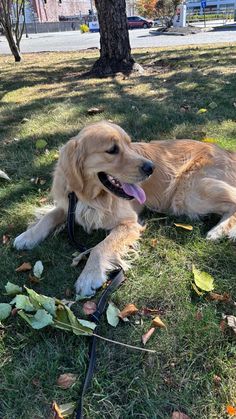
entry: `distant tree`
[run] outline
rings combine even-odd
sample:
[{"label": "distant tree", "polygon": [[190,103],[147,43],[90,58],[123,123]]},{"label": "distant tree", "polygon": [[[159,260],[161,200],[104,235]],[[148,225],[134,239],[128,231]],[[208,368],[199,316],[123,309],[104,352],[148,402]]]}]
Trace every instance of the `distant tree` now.
[{"label": "distant tree", "polygon": [[129,39],[126,10],[126,5],[125,0],[95,0],[95,4],[97,11],[100,30],[100,58],[95,63],[91,71],[93,73],[99,76],[105,76],[117,73],[118,72],[129,73],[133,70],[135,62],[131,54],[131,49]]},{"label": "distant tree", "polygon": [[180,4],[181,0],[158,0],[156,4],[156,6],[157,16],[162,20],[166,27],[170,27],[173,25],[173,21],[175,14],[177,6]]},{"label": "distant tree", "polygon": [[25,27],[25,6],[26,0],[0,0],[0,24],[2,25],[4,34],[7,40],[11,51],[14,57],[16,62],[21,61],[20,48],[20,43]]},{"label": "distant tree", "polygon": [[157,13],[156,4],[157,6],[157,0],[137,0],[136,5],[136,9],[137,9],[139,14],[142,16],[149,18],[153,18],[156,17]]}]

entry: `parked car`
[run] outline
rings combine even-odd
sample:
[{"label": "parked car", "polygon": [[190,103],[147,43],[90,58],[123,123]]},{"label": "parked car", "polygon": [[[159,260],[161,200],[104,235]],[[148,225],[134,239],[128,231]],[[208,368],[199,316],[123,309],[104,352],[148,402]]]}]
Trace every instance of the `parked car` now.
[{"label": "parked car", "polygon": [[151,20],[149,20],[139,16],[132,16],[127,18],[128,23],[128,27],[129,29],[138,28],[142,28],[146,29],[152,27],[153,23],[153,21]]},{"label": "parked car", "polygon": [[154,19],[153,21],[153,25],[154,27],[158,26],[162,26],[163,24],[163,22],[159,19]]}]

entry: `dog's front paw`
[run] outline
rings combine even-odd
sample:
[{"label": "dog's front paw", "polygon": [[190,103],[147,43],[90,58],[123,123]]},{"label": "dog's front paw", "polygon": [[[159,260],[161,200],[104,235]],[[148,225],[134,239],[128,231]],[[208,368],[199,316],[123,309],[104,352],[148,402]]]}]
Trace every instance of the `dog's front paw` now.
[{"label": "dog's front paw", "polygon": [[37,243],[33,238],[31,233],[29,229],[18,236],[16,238],[14,241],[13,246],[18,250],[23,250],[32,249]]},{"label": "dog's front paw", "polygon": [[106,281],[106,274],[101,272],[98,270],[83,270],[81,274],[75,283],[76,293],[82,296],[91,296],[95,294],[96,290],[100,288]]}]

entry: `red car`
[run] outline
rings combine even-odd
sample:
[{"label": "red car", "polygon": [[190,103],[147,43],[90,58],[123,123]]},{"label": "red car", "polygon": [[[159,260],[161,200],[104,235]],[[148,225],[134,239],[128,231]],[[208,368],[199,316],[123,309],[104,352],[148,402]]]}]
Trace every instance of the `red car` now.
[{"label": "red car", "polygon": [[148,20],[139,16],[132,16],[127,18],[128,25],[128,29],[138,28],[142,28],[146,29],[152,27],[153,23],[153,21],[152,20]]}]

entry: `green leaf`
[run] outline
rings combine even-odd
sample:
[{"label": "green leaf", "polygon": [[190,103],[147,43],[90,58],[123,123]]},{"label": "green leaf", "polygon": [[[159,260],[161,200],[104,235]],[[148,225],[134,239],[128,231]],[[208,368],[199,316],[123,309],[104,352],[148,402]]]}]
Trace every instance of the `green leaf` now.
[{"label": "green leaf", "polygon": [[64,418],[72,416],[72,415],[74,412],[76,407],[76,403],[74,402],[70,402],[72,403],[68,403],[59,405],[59,408],[61,413]]},{"label": "green leaf", "polygon": [[34,276],[40,279],[44,269],[42,262],[40,260],[36,262],[33,268],[33,272]]},{"label": "green leaf", "polygon": [[35,308],[36,309],[42,308],[42,307],[47,311],[53,316],[57,315],[56,314],[56,306],[54,298],[49,297],[42,295],[37,294],[35,291],[26,287],[25,288],[29,296],[30,301],[31,303]]},{"label": "green leaf", "polygon": [[209,108],[213,110],[214,109],[218,106],[216,102],[212,102],[209,104]]},{"label": "green leaf", "polygon": [[11,302],[10,304],[15,304],[17,309],[22,309],[26,311],[33,312],[31,311],[36,311],[34,306],[31,303],[28,296],[22,295],[17,295]]},{"label": "green leaf", "polygon": [[19,311],[18,314],[34,329],[41,329],[49,325],[51,325],[54,323],[51,314],[47,313],[47,311],[43,309],[39,309],[34,316],[26,314],[24,311]]},{"label": "green leaf", "polygon": [[214,288],[214,278],[209,274],[205,272],[199,270],[195,268],[194,264],[192,267],[192,271],[194,276],[194,281],[197,286],[200,290],[206,291],[208,292],[213,290]]},{"label": "green leaf", "polygon": [[75,300],[76,302],[79,301],[87,300],[93,298],[94,296],[93,294],[88,296],[82,296],[78,294],[77,293]]},{"label": "green leaf", "polygon": [[10,304],[4,303],[0,303],[0,323],[3,319],[4,320],[10,315],[12,308]]},{"label": "green leaf", "polygon": [[119,320],[119,316],[120,310],[113,304],[115,303],[110,302],[108,305],[108,307],[106,313],[107,320],[110,325],[114,327],[116,327],[118,325],[120,318]]},{"label": "green leaf", "polygon": [[47,146],[47,142],[45,140],[41,139],[40,139],[36,141],[36,148],[39,149],[43,149]]},{"label": "green leaf", "polygon": [[77,319],[80,324],[81,325],[86,328],[88,328],[93,330],[95,329],[97,325],[93,322],[82,319],[78,319],[77,317]]},{"label": "green leaf", "polygon": [[6,291],[6,294],[9,295],[14,295],[18,294],[22,292],[22,287],[20,287],[17,285],[8,281],[5,287]]},{"label": "green leaf", "polygon": [[70,308],[64,305],[59,305],[57,308],[56,317],[54,320],[54,326],[63,330],[72,331],[74,334],[79,335],[92,335],[93,330],[95,329],[96,325],[95,323],[84,320],[78,319],[70,309]]}]

